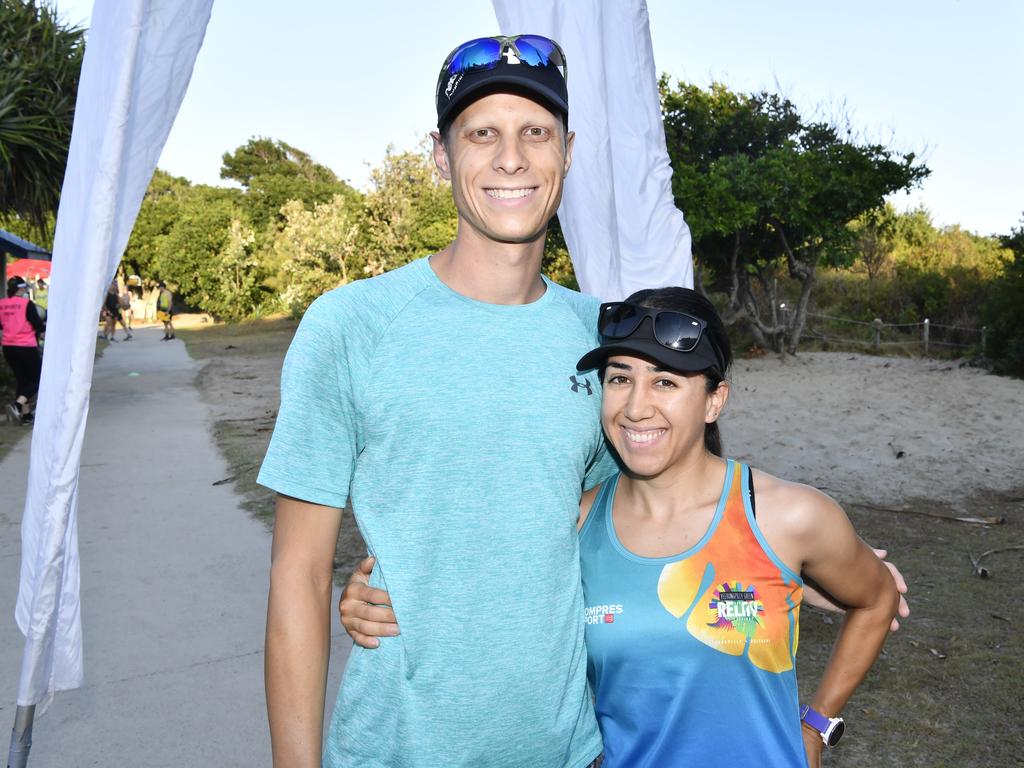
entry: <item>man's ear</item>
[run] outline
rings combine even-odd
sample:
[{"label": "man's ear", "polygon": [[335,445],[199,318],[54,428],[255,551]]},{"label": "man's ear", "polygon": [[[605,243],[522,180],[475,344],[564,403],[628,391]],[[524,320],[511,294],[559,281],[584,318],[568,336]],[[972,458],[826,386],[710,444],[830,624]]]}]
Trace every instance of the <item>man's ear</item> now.
[{"label": "man's ear", "polygon": [[569,131],[566,136],[566,144],[565,159],[563,173],[563,178],[567,175],[571,164],[575,135],[575,131]]},{"label": "man's ear", "polygon": [[447,151],[445,147],[440,133],[435,130],[430,133],[433,143],[432,153],[435,164],[442,178],[449,181],[451,180],[451,175]]}]

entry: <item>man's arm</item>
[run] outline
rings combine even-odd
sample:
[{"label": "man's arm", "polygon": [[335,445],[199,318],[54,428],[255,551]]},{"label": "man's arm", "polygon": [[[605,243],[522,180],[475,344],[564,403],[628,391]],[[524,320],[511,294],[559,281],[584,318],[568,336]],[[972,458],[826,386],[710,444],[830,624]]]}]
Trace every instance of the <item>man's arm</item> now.
[{"label": "man's arm", "polygon": [[272,549],[265,652],[265,683],[274,765],[278,768],[317,768],[321,763],[324,706],[329,654],[333,560],[341,522],[341,510],[278,495]]}]

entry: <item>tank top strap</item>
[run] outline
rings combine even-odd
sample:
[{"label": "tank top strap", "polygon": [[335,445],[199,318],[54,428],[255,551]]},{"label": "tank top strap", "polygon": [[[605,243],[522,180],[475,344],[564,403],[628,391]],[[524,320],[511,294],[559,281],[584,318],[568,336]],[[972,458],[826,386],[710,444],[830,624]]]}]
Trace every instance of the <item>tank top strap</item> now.
[{"label": "tank top strap", "polygon": [[755,538],[752,530],[749,503],[746,490],[747,466],[741,462],[730,459],[728,463],[726,481],[728,489],[720,518],[710,534],[716,539],[726,537],[737,543],[743,542],[752,543]]},{"label": "tank top strap", "polygon": [[748,517],[748,497],[746,493],[748,469],[747,465],[738,461],[731,461],[731,478],[730,489],[725,509],[725,516],[734,522],[746,521]]}]

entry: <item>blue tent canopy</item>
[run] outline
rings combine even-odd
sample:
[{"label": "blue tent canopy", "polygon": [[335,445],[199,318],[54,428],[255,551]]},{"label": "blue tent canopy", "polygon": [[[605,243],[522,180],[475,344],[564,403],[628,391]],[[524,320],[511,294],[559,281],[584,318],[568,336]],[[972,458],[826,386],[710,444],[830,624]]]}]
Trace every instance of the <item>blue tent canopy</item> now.
[{"label": "blue tent canopy", "polygon": [[18,258],[28,258],[49,260],[52,254],[41,247],[8,232],[4,230],[0,229],[0,253],[6,252]]}]

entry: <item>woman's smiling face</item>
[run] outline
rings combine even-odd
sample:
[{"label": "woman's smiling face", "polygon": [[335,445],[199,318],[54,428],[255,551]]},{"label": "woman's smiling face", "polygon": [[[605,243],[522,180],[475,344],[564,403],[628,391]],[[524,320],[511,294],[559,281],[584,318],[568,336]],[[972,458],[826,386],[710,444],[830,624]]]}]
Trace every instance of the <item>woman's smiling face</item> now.
[{"label": "woman's smiling face", "polygon": [[707,381],[703,373],[679,373],[665,369],[646,359],[622,355],[608,357],[603,380],[602,425],[610,442],[633,475],[650,478],[660,475],[694,452],[704,450],[704,426],[716,419],[727,398],[728,384],[724,383],[712,393],[707,392]]}]

